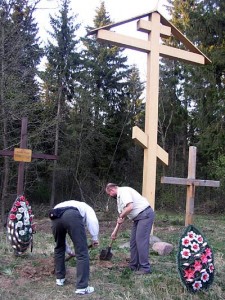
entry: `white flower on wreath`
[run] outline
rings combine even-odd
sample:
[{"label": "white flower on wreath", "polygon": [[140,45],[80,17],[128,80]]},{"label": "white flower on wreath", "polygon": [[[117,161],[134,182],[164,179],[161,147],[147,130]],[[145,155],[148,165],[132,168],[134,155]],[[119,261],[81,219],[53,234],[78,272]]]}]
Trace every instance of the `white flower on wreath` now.
[{"label": "white flower on wreath", "polygon": [[29,228],[29,233],[32,233],[32,228]]},{"label": "white flower on wreath", "polygon": [[193,242],[191,246],[191,250],[195,252],[198,252],[200,249],[199,244],[195,242]]},{"label": "white flower on wreath", "polygon": [[182,256],[182,258],[188,259],[191,255],[191,254],[190,250],[185,248],[186,249],[184,249],[180,252]]},{"label": "white flower on wreath", "polygon": [[209,279],[209,274],[206,272],[205,272],[201,275],[201,279],[203,282],[207,282]]},{"label": "white flower on wreath", "polygon": [[196,235],[196,239],[199,244],[202,244],[204,241],[203,237],[200,235]]},{"label": "white flower on wreath", "polygon": [[22,202],[21,200],[20,205],[25,208],[26,206],[26,204],[23,200]]},{"label": "white flower on wreath", "polygon": [[24,212],[24,208],[23,207],[19,207],[21,208],[18,208],[19,213],[23,213]]},{"label": "white flower on wreath", "polygon": [[193,231],[189,231],[187,234],[187,235],[189,238],[191,242],[193,240],[196,239],[196,235]]},{"label": "white flower on wreath", "polygon": [[191,243],[190,239],[187,235],[186,237],[182,238],[182,245],[186,247],[188,247]]},{"label": "white flower on wreath", "polygon": [[25,235],[25,231],[24,230],[20,230],[19,233],[21,236]]},{"label": "white flower on wreath", "polygon": [[200,290],[202,286],[202,282],[200,281],[195,281],[192,286],[193,288],[193,290]]},{"label": "white flower on wreath", "polygon": [[16,215],[17,220],[20,220],[22,218],[22,214],[18,213]]},{"label": "white flower on wreath", "polygon": [[16,224],[16,228],[19,228],[23,227],[23,222],[22,221],[18,221]]},{"label": "white flower on wreath", "polygon": [[212,273],[214,272],[214,267],[213,263],[210,263],[209,266],[209,272]]},{"label": "white flower on wreath", "polygon": [[29,219],[25,218],[27,219],[24,219],[24,225],[29,225],[30,223]]}]

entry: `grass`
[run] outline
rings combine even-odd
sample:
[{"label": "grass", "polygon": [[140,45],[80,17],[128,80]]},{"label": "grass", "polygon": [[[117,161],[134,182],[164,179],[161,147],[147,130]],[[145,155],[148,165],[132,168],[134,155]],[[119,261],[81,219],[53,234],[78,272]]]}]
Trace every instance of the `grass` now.
[{"label": "grass", "polygon": [[[224,251],[225,239],[224,231],[225,225],[225,217],[216,215],[204,216],[199,215],[195,217],[194,224],[201,231],[208,241],[214,252],[214,259],[216,271],[214,281],[212,285],[208,291],[200,292],[193,294],[188,293],[182,284],[177,271],[176,257],[179,239],[184,229],[184,216],[176,214],[171,214],[158,211],[154,227],[154,235],[158,237],[163,241],[173,244],[174,249],[170,255],[164,256],[159,255],[151,249],[150,256],[153,271],[151,275],[138,276],[133,274],[126,266],[126,260],[129,256],[129,248],[121,248],[121,245],[129,241],[130,229],[129,222],[119,234],[118,238],[113,245],[113,259],[109,262],[99,261],[99,253],[101,249],[107,247],[109,241],[110,233],[113,227],[113,222],[100,222],[101,234],[101,243],[99,249],[90,249],[90,284],[95,287],[96,292],[84,297],[95,300],[132,300],[136,299],[147,300],[189,300],[206,299],[214,300],[225,299],[225,284],[224,280],[225,274]],[[28,249],[27,253],[20,257],[15,257],[4,233],[0,235],[0,300],[16,299],[18,300],[43,299],[50,300],[75,299],[79,299],[83,296],[75,296],[74,292],[76,259],[67,262],[67,284],[63,287],[57,287],[55,283],[53,259],[54,242],[51,233],[49,219],[36,221],[45,225],[46,229],[39,231],[37,225],[37,232],[34,236],[34,248],[32,254]]]}]

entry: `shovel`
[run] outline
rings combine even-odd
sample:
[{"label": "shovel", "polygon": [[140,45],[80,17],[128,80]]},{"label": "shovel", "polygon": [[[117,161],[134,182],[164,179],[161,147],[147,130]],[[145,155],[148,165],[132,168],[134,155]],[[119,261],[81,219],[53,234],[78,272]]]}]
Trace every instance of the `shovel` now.
[{"label": "shovel", "polygon": [[[112,245],[114,240],[112,239],[107,249],[102,249],[100,253],[100,257],[99,255],[100,260],[110,261],[113,255],[111,251]],[[119,229],[120,225],[118,222],[115,229],[115,234],[116,236]]]}]

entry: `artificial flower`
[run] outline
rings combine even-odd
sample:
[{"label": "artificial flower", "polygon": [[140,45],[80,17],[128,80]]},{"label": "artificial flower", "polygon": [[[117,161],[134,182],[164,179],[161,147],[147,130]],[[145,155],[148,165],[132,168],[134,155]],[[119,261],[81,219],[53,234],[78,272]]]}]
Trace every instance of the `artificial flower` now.
[{"label": "artificial flower", "polygon": [[203,282],[207,282],[209,279],[209,274],[206,272],[205,272],[201,275],[201,279]]},{"label": "artificial flower", "polygon": [[189,249],[184,249],[180,252],[182,256],[182,258],[184,258],[188,259],[191,255],[191,253]]},{"label": "artificial flower", "polygon": [[207,257],[211,257],[212,253],[211,249],[210,248],[206,248],[205,253]]},{"label": "artificial flower", "polygon": [[200,248],[198,243],[194,242],[191,244],[191,250],[195,252],[198,252]]},{"label": "artificial flower", "polygon": [[12,213],[18,212],[16,211],[18,210],[16,206],[13,206],[11,210]]},{"label": "artificial flower", "polygon": [[195,239],[196,235],[193,231],[189,231],[191,232],[187,232],[189,233],[187,234],[190,240],[193,241],[191,240]]},{"label": "artificial flower", "polygon": [[200,258],[203,264],[206,264],[208,261],[207,255],[203,253]]},{"label": "artificial flower", "polygon": [[193,285],[192,285],[194,290],[199,290],[202,286],[202,282],[200,281],[195,281]]},{"label": "artificial flower", "polygon": [[184,237],[182,240],[182,245],[186,247],[188,247],[189,246],[191,242],[189,237]]},{"label": "artificial flower", "polygon": [[9,216],[10,220],[15,220],[16,218],[17,217],[13,214],[10,214]]},{"label": "artificial flower", "polygon": [[200,261],[196,260],[195,261],[193,266],[195,271],[201,271],[202,267],[202,265]]},{"label": "artificial flower", "polygon": [[195,270],[191,268],[184,270],[184,277],[188,280],[194,278]]},{"label": "artificial flower", "polygon": [[202,236],[200,235],[196,235],[196,239],[198,243],[202,244],[203,242],[204,241]]},{"label": "artificial flower", "polygon": [[24,208],[23,207],[19,207],[21,208],[18,208],[19,213],[23,213],[24,212]]},{"label": "artificial flower", "polygon": [[213,273],[214,270],[214,266],[211,262],[209,265],[209,272],[212,273]]},{"label": "artificial flower", "polygon": [[23,227],[23,222],[22,221],[18,221],[16,224],[16,228],[19,227],[17,228]]},{"label": "artificial flower", "polygon": [[20,220],[22,218],[22,214],[18,213],[16,215],[17,220]]}]

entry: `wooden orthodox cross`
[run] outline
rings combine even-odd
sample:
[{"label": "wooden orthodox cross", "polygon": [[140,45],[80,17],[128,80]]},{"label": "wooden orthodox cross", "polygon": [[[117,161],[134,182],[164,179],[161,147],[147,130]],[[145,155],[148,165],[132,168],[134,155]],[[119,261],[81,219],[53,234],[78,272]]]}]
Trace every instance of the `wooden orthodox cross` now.
[{"label": "wooden orthodox cross", "polygon": [[32,151],[28,149],[27,148],[27,125],[28,121],[27,117],[23,117],[22,120],[21,133],[20,148],[15,148],[14,151],[6,150],[0,150],[0,155],[3,156],[9,156],[14,157],[14,161],[19,161],[18,172],[17,191],[17,195],[22,195],[24,192],[24,172],[25,162],[30,162],[32,157],[33,158],[43,159],[52,160],[57,160],[57,156],[56,155],[52,155],[37,153],[38,154],[32,153]]},{"label": "wooden orthodox cross", "polygon": [[161,183],[173,184],[180,185],[186,185],[187,187],[186,205],[186,209],[185,226],[191,225],[193,224],[194,206],[195,191],[195,187],[199,186],[218,187],[220,186],[220,181],[204,180],[202,180],[196,179],[196,151],[197,153],[196,147],[192,146],[190,147],[189,148],[189,152],[188,173],[188,178],[161,177]]},{"label": "wooden orthodox cross", "polygon": [[[145,132],[136,126],[133,129],[132,138],[144,148],[144,155],[143,178],[142,193],[148,200],[154,210],[155,204],[155,195],[156,175],[157,157],[164,163],[168,165],[168,155],[157,143],[158,121],[158,103],[159,81],[159,60],[160,56],[187,61],[191,63],[200,64],[210,63],[210,60],[185,37],[183,36],[181,32],[157,11],[153,11],[148,13],[123,21],[101,27],[93,30],[88,33],[88,35],[97,34],[97,38],[99,41],[110,42],[115,45],[143,52],[147,54],[147,75],[145,119]],[[137,30],[146,33],[149,38],[146,40],[140,39],[110,31],[110,29],[114,27],[137,20]],[[161,38],[168,38],[172,35],[184,44],[188,51],[161,44]],[[148,20],[142,19],[147,17]]]}]

